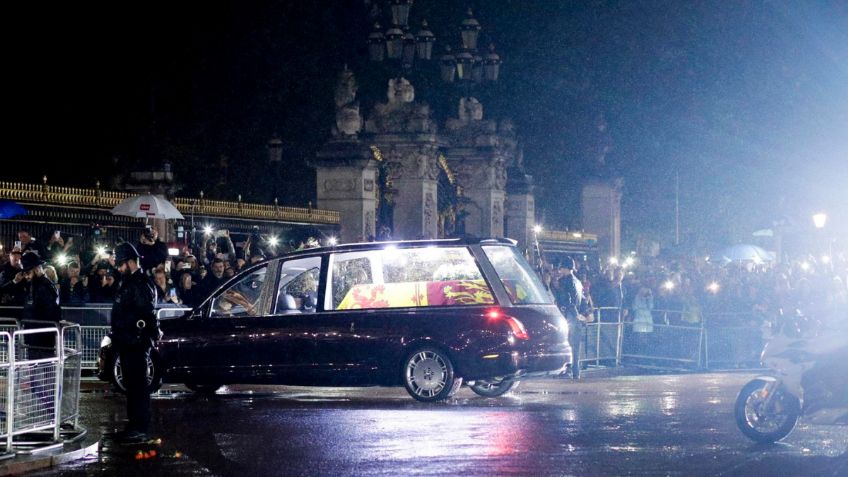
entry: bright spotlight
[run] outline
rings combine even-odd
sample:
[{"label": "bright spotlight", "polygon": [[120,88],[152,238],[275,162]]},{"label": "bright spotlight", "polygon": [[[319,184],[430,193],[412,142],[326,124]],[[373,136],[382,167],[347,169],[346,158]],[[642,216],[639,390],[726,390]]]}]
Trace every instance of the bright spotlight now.
[{"label": "bright spotlight", "polygon": [[634,265],[635,261],[635,260],[632,256],[626,258],[624,264],[629,267]]},{"label": "bright spotlight", "polygon": [[824,227],[826,224],[828,216],[824,213],[818,213],[812,216],[815,227],[820,229]]},{"label": "bright spotlight", "polygon": [[667,280],[662,285],[664,289],[670,291],[674,289],[675,287],[675,285],[673,281],[669,280]]},{"label": "bright spotlight", "polygon": [[535,225],[533,228],[534,233],[539,234],[541,233],[543,229],[541,225]]},{"label": "bright spotlight", "polygon": [[714,294],[718,293],[720,286],[716,281],[710,283],[707,287],[708,291]]},{"label": "bright spotlight", "polygon": [[330,237],[329,237],[327,241],[328,245],[333,246],[337,245],[338,241],[338,240],[336,237],[332,236]]},{"label": "bright spotlight", "polygon": [[99,246],[95,248],[95,250],[98,256],[102,256],[106,255],[106,247],[104,246]]},{"label": "bright spotlight", "polygon": [[207,225],[208,226],[204,226],[203,230],[205,235],[212,235],[213,231],[213,229],[212,227]]},{"label": "bright spotlight", "polygon": [[807,271],[810,269],[810,264],[806,261],[805,261],[800,264],[802,270]]},{"label": "bright spotlight", "polygon": [[617,257],[609,257],[609,261],[608,259],[610,265],[618,265],[619,262]]},{"label": "bright spotlight", "polygon": [[63,254],[59,254],[56,258],[56,263],[60,266],[64,266],[68,263],[68,259],[67,255]]},{"label": "bright spotlight", "polygon": [[821,257],[821,262],[824,264],[829,264],[831,261],[831,257],[827,255],[825,255]]},{"label": "bright spotlight", "polygon": [[270,236],[268,239],[268,243],[273,247],[275,247],[279,244],[279,240],[277,236]]}]

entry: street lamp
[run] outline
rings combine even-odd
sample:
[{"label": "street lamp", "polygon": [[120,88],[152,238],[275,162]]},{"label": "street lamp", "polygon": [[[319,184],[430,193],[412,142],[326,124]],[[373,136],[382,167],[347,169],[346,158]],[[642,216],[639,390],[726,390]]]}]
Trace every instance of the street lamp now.
[{"label": "street lamp", "polygon": [[416,54],[416,39],[407,26],[402,39],[402,66],[405,68],[411,68]]},{"label": "street lamp", "polygon": [[418,58],[424,60],[430,60],[432,56],[432,48],[435,41],[435,37],[432,31],[429,30],[427,21],[423,19],[421,28],[416,35],[416,45]]},{"label": "street lamp", "polygon": [[453,83],[456,74],[457,65],[455,56],[452,54],[450,46],[445,46],[445,52],[440,60],[441,78],[445,83]]},{"label": "street lamp", "polygon": [[478,21],[474,18],[472,10],[470,8],[467,13],[467,18],[462,23],[460,27],[462,39],[463,47],[468,50],[476,50],[478,37],[481,27]]},{"label": "street lamp", "polygon": [[371,60],[377,62],[383,61],[385,54],[385,49],[384,45],[385,41],[385,37],[382,32],[381,27],[379,23],[375,23],[374,28],[368,38],[369,55]]},{"label": "street lamp", "polygon": [[403,40],[404,32],[396,25],[394,25],[388,29],[385,35],[386,45],[386,52],[389,59],[397,60],[401,58],[403,51]]},{"label": "street lamp", "polygon": [[489,52],[483,60],[484,75],[484,79],[488,81],[498,81],[499,69],[501,61],[500,56],[496,53],[494,44],[491,44],[489,48]]},{"label": "street lamp", "polygon": [[409,15],[413,0],[392,0],[390,6],[393,23],[400,26],[407,26]]}]

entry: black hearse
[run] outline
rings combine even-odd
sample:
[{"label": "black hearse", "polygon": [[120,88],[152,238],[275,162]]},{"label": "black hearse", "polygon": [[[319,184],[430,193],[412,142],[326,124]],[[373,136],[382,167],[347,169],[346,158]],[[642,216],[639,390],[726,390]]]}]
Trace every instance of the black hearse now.
[{"label": "black hearse", "polygon": [[[341,245],[300,251],[257,264],[232,278],[198,307],[181,317],[162,321],[163,338],[151,355],[149,370],[151,391],[164,382],[181,383],[198,392],[213,392],[225,384],[277,384],[319,386],[403,385],[417,401],[439,401],[452,395],[464,382],[481,396],[499,396],[514,387],[521,378],[562,372],[572,359],[567,339],[567,324],[541,282],[512,241],[506,239],[454,240],[383,242]],[[120,384],[120,363],[114,357],[107,337],[101,351],[101,378]]]}]

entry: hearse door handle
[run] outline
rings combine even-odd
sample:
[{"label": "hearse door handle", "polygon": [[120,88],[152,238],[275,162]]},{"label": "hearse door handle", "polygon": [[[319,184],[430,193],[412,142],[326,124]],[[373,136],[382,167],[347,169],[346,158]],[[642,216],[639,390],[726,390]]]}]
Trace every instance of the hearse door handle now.
[{"label": "hearse door handle", "polygon": [[350,327],[350,331],[351,333],[355,333],[355,326],[354,322],[351,322]]},{"label": "hearse door handle", "polygon": [[242,324],[238,325],[234,325],[234,328],[237,329],[246,329],[247,327],[247,325],[245,324]]}]

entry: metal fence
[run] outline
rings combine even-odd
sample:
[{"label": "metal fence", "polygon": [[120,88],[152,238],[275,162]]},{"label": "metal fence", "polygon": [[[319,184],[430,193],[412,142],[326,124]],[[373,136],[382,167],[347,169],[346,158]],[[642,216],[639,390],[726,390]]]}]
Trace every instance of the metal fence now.
[{"label": "metal fence", "polygon": [[633,323],[622,323],[621,359],[623,363],[660,367],[670,367],[699,368],[703,367],[701,357],[703,338],[703,329],[699,327],[691,327],[657,324],[653,324],[651,332],[635,332]]},{"label": "metal fence", "polygon": [[1,457],[9,457],[16,453],[32,453],[59,447],[67,440],[75,440],[84,436],[85,430],[78,427],[80,378],[81,345],[79,325],[65,323],[59,328],[53,323],[26,322],[26,328],[0,332],[0,419],[0,438],[4,442],[5,452]]},{"label": "metal fence", "polygon": [[653,310],[651,332],[635,332],[632,322],[624,321],[620,308],[596,308],[595,321],[586,325],[586,340],[579,358],[580,364],[614,366],[623,364],[675,369],[705,369],[716,370],[760,367],[759,357],[764,344],[760,327],[755,324],[757,320],[751,313],[704,313],[700,322],[689,326],[679,324],[682,320],[683,312],[678,310]]}]

